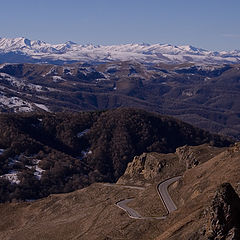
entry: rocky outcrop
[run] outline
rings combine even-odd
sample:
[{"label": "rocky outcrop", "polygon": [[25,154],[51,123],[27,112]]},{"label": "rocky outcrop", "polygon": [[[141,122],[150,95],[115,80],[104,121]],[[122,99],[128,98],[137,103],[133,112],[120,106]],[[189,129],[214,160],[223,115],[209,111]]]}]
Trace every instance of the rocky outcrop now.
[{"label": "rocky outcrop", "polygon": [[210,226],[208,232],[208,240],[240,240],[240,198],[229,183],[224,183],[219,187],[213,200],[211,205],[209,215],[210,213]]},{"label": "rocky outcrop", "polygon": [[127,169],[126,169],[124,174],[121,176],[117,182],[119,184],[138,184],[142,185],[146,184],[151,183],[157,180],[158,182],[171,177],[181,175],[185,170],[185,164],[182,164],[175,153],[164,154],[160,153],[153,152],[151,153],[144,153],[139,156],[135,156],[132,162],[128,163]]},{"label": "rocky outcrop", "polygon": [[187,169],[197,166],[199,163],[199,162],[196,155],[194,151],[192,151],[191,147],[186,145],[185,146],[177,148],[176,151],[176,155],[177,153],[180,162],[185,163]]},{"label": "rocky outcrop", "polygon": [[232,148],[232,151],[235,152],[240,152],[240,142],[236,142]]},{"label": "rocky outcrop", "polygon": [[164,159],[159,159],[158,157],[154,156],[154,153],[143,153],[143,154],[139,156],[135,156],[132,162],[128,163],[127,169],[126,170],[123,176],[119,179],[118,183],[122,183],[124,178],[125,179],[132,179],[139,180],[143,179],[145,180],[149,180],[154,178],[159,174],[166,164],[166,160]]},{"label": "rocky outcrop", "polygon": [[201,144],[203,145],[195,146],[190,146],[186,145],[181,147],[179,147],[176,149],[176,153],[178,157],[181,164],[185,165],[185,167],[186,169],[190,169],[196,167],[196,166],[205,162],[212,158],[221,152],[224,151],[224,148],[217,148],[212,146],[208,144]]},{"label": "rocky outcrop", "polygon": [[224,150],[224,148],[218,148],[211,146],[208,144],[204,144],[197,146],[189,146],[187,145],[177,148],[175,153],[164,154],[160,153],[153,152],[149,153],[144,153],[139,156],[135,156],[132,162],[128,163],[127,167],[124,174],[119,178],[118,183],[121,184],[126,184],[133,183],[144,184],[144,181],[151,181],[158,177],[158,181],[159,180],[168,178],[174,176],[182,175],[186,169],[190,169],[196,167],[196,166],[205,162],[212,158]]}]

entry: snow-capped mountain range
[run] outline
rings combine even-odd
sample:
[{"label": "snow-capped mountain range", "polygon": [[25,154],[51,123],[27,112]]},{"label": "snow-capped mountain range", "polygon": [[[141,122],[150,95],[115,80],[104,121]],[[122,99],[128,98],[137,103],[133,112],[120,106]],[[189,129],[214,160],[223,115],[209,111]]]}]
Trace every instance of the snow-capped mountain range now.
[{"label": "snow-capped mountain range", "polygon": [[216,64],[221,63],[240,63],[240,51],[238,50],[226,52],[228,51],[219,52],[202,49],[187,45],[188,46],[175,46],[167,44],[127,44],[106,46],[100,45],[96,46],[92,45],[80,45],[70,41],[62,44],[50,44],[43,41],[33,41],[22,37],[13,39],[5,38],[0,38],[0,63],[7,62],[36,62],[59,63],[66,63],[79,61],[82,62],[100,62],[123,61],[134,61],[150,63],[156,63],[160,62],[169,63],[181,63],[185,62],[202,63],[211,63]]}]

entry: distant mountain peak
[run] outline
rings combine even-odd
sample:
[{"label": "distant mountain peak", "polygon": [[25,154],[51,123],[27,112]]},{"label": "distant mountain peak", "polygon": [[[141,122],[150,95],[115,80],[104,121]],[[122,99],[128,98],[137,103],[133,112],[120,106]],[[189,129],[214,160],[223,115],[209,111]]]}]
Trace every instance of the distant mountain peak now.
[{"label": "distant mountain peak", "polygon": [[195,47],[191,45],[183,45],[178,47],[181,48],[187,51],[202,52],[206,52],[207,50],[200,48]]},{"label": "distant mountain peak", "polygon": [[[9,53],[14,53],[16,56],[17,62],[41,62],[56,63],[79,62],[77,61],[86,62],[98,62],[121,61],[134,61],[150,63],[158,63],[160,62],[173,64],[174,63],[183,63],[187,62],[205,64],[215,64],[240,63],[240,51],[238,50],[227,52],[215,52],[195,47],[191,45],[176,46],[168,44],[153,44],[141,43],[139,44],[135,43],[105,46],[103,45],[92,45],[94,44],[81,45],[70,41],[60,44],[51,44],[38,40],[30,40],[23,37],[17,38],[0,38],[0,64],[4,60],[5,62],[9,61],[8,56]],[[13,58],[10,60],[14,62]]]},{"label": "distant mountain peak", "polygon": [[64,44],[75,45],[76,45],[78,44],[72,41],[68,41]]}]

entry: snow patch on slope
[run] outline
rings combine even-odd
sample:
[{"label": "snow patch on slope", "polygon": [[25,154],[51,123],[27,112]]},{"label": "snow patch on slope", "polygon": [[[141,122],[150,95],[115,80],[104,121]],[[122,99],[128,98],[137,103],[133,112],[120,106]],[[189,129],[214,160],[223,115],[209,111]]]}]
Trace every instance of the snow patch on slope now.
[{"label": "snow patch on slope", "polygon": [[11,171],[10,173],[2,175],[1,177],[0,175],[0,178],[5,179],[9,181],[13,184],[18,184],[20,183],[20,179],[19,181],[17,174],[19,173],[15,171]]},{"label": "snow patch on slope", "polygon": [[31,162],[35,165],[34,166],[26,165],[25,167],[29,169],[34,169],[34,176],[39,180],[41,179],[42,175],[45,170],[41,169],[38,165],[40,161],[41,160],[35,159]]},{"label": "snow patch on slope", "polygon": [[0,149],[0,155],[2,155],[4,153],[5,149]]},{"label": "snow patch on slope", "polygon": [[53,82],[67,81],[64,79],[60,76],[52,76]]},{"label": "snow patch on slope", "polygon": [[8,74],[4,73],[0,73],[0,81],[7,81],[11,86],[19,88],[28,88],[30,90],[34,90],[38,92],[44,91],[42,89],[42,86],[34,84],[28,83],[24,80],[19,78],[16,78]]},{"label": "snow patch on slope", "polygon": [[86,133],[88,133],[90,129],[87,129],[83,130],[83,131],[78,133],[77,136],[79,138],[83,137]]},{"label": "snow patch on slope", "polygon": [[32,106],[29,102],[23,100],[17,97],[8,97],[4,95],[4,94],[0,92],[0,106],[8,107],[9,108],[14,110],[14,112],[30,112],[34,110]]},{"label": "snow patch on slope", "polygon": [[37,106],[39,108],[45,110],[43,111],[51,112],[48,107],[42,104],[40,104],[34,103],[36,107]]}]

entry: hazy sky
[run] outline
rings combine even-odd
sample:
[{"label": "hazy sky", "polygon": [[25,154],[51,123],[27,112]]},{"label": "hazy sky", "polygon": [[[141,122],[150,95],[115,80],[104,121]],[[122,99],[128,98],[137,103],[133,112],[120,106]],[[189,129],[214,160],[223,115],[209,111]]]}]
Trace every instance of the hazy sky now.
[{"label": "hazy sky", "polygon": [[0,21],[1,25],[0,30],[0,37],[26,37],[33,40],[42,40],[52,43],[61,43],[70,40],[82,44],[90,43],[108,45],[113,44],[136,43],[167,43],[175,45],[191,45],[212,50],[227,50],[240,49],[240,0],[7,0],[9,1],[1,0]]}]

